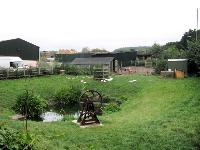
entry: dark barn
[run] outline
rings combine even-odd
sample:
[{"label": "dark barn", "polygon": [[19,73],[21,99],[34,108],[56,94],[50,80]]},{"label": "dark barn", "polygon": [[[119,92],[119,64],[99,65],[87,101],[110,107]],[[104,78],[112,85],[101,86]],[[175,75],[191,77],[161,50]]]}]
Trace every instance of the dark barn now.
[{"label": "dark barn", "polygon": [[111,57],[115,58],[116,61],[117,59],[119,66],[123,67],[130,66],[131,66],[133,61],[135,61],[137,56],[137,52],[135,51],[131,51],[133,52],[124,52],[112,53],[114,52],[106,53],[84,53],[68,54],[56,54],[55,56],[55,60],[59,62],[61,62],[65,64],[69,64],[76,58],[88,58],[105,57]]},{"label": "dark barn", "polygon": [[109,53],[98,53],[91,56],[94,57],[113,57],[118,61],[119,65],[119,66],[123,67],[127,66],[131,66],[132,65],[132,61],[135,61],[136,60],[137,52],[135,51],[131,51],[133,52],[123,52],[111,53],[113,52]]},{"label": "dark barn", "polygon": [[73,54],[55,54],[55,60],[59,62],[61,62],[65,64],[69,64],[76,58],[91,58],[92,56],[92,54],[90,53],[77,53]]},{"label": "dark barn", "polygon": [[17,56],[21,58],[23,60],[32,60],[36,61],[39,60],[39,47],[33,44],[19,38],[15,39],[14,39],[3,41],[0,42],[0,56]]}]

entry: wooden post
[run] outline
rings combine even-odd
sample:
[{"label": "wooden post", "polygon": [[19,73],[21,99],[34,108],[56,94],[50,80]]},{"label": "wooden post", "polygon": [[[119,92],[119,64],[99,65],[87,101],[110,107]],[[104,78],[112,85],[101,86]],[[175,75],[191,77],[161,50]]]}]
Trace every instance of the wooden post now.
[{"label": "wooden post", "polygon": [[28,93],[29,95],[28,90],[26,90],[27,95],[25,103],[25,129],[27,133],[27,105],[28,95]]},{"label": "wooden post", "polygon": [[40,67],[39,65],[38,71],[38,75],[40,75]]},{"label": "wooden post", "polygon": [[9,78],[9,69],[7,69],[7,78]]},{"label": "wooden post", "polygon": [[52,76],[54,73],[54,69],[52,64]]},{"label": "wooden post", "polygon": [[19,71],[18,73],[18,67],[15,73],[15,77],[18,78],[19,78],[19,73],[18,75]]},{"label": "wooden post", "polygon": [[25,67],[23,68],[24,70],[23,69],[24,72],[24,78],[26,76],[25,73]]}]

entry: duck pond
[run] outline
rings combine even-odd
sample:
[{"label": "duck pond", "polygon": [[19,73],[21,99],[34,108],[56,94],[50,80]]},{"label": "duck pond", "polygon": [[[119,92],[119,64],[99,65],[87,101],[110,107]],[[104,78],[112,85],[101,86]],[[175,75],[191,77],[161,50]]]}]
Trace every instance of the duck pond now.
[{"label": "duck pond", "polygon": [[56,112],[50,111],[46,111],[48,112],[43,113],[41,116],[42,121],[45,122],[51,122],[64,120],[77,119],[79,115],[79,111],[73,113],[67,114],[66,115],[60,114]]}]

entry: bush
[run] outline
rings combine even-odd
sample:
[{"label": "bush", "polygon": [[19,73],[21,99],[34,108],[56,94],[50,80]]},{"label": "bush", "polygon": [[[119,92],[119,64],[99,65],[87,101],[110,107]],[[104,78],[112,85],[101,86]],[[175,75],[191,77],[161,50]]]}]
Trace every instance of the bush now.
[{"label": "bush", "polygon": [[74,118],[74,116],[72,115],[64,115],[63,119],[61,120],[64,121],[70,121],[78,118]]},{"label": "bush", "polygon": [[103,103],[107,103],[107,105],[103,108],[103,112],[104,111],[108,113],[116,112],[120,110],[120,105],[129,99],[126,98],[128,97],[122,96],[121,95],[120,99],[114,97],[104,96],[103,97]]},{"label": "bush", "polygon": [[163,59],[159,59],[161,60],[157,60],[157,65],[153,68],[155,69],[155,73],[160,74],[160,72],[166,70],[167,68],[167,61]]},{"label": "bush", "polygon": [[55,105],[60,108],[63,108],[67,106],[76,106],[74,105],[78,104],[80,96],[81,96],[81,91],[82,91],[80,87],[78,86],[72,86],[69,88],[63,88],[56,92],[54,96],[53,95],[53,99],[54,105]]},{"label": "bush", "polygon": [[21,132],[18,131],[10,128],[0,127],[0,149],[5,150],[20,150],[24,149],[31,150],[37,148],[34,145],[32,136],[30,134]]},{"label": "bush", "polygon": [[120,110],[120,106],[116,103],[114,102],[109,103],[108,105],[103,108],[104,111],[108,113],[117,112]]},{"label": "bush", "polygon": [[121,96],[120,99],[114,97],[104,96],[103,97],[103,102],[106,103],[111,103],[112,102],[117,104],[120,105],[124,102],[127,101],[127,97]]},{"label": "bush", "polygon": [[[37,95],[35,95],[31,92],[27,91],[18,96],[16,103],[13,107],[13,108],[16,113],[20,113],[20,114],[24,115],[26,114],[26,110],[27,109],[27,118],[32,119],[39,119],[41,114],[42,114],[44,110],[47,106],[47,104],[46,100],[45,100],[39,96]],[[25,110],[25,107],[28,107],[26,108]]]},{"label": "bush", "polygon": [[116,100],[114,97],[104,96],[103,95],[103,99],[102,97],[104,103],[107,103],[112,102]]},{"label": "bush", "polygon": [[62,65],[62,67],[65,71],[66,74],[71,75],[91,75],[91,73],[90,68],[85,67],[81,67],[74,65]]},{"label": "bush", "polygon": [[58,65],[57,64],[54,68],[53,72],[55,73],[53,74],[60,74],[60,70],[62,70],[62,67]]}]

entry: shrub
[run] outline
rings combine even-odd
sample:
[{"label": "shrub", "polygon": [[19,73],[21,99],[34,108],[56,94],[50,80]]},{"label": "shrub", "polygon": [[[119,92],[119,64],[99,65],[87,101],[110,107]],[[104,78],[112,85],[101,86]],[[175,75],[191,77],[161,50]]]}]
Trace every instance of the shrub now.
[{"label": "shrub", "polygon": [[116,100],[114,97],[104,96],[103,97],[103,101],[104,103],[108,103]]},{"label": "shrub", "polygon": [[53,72],[55,73],[53,74],[60,74],[60,70],[62,70],[62,67],[58,65],[57,64],[54,68]]},{"label": "shrub", "polygon": [[63,108],[67,106],[73,106],[77,104],[78,104],[80,96],[81,96],[81,88],[78,86],[72,86],[69,88],[63,88],[56,92],[54,96],[53,97],[53,101],[56,106],[60,108]]},{"label": "shrub", "polygon": [[[42,114],[44,109],[47,107],[47,103],[44,99],[37,95],[34,95],[32,92],[26,91],[25,92],[18,96],[17,100],[14,106],[13,107],[13,108],[16,113],[20,113],[20,114],[24,115],[26,114],[26,110],[27,109],[27,117],[30,119],[39,119],[41,114]],[[26,108],[25,110],[25,107],[28,107]]]},{"label": "shrub", "polygon": [[27,133],[20,132],[16,130],[10,128],[0,127],[0,149],[5,150],[20,150],[24,149],[31,150],[36,148],[33,142],[33,139],[31,135]]},{"label": "shrub", "polygon": [[64,69],[66,74],[71,75],[91,75],[91,71],[90,68],[77,66],[75,65],[62,65],[61,68]]},{"label": "shrub", "polygon": [[69,94],[70,104],[73,104],[79,102],[79,99],[82,93],[82,88],[81,90],[80,86],[71,86],[69,90]]},{"label": "shrub", "polygon": [[60,72],[60,70],[65,70],[65,74],[72,75],[91,75],[92,73],[91,69],[87,67],[82,67],[74,65],[70,65],[62,64],[61,66],[57,65],[54,67],[54,72],[55,74],[59,74]]},{"label": "shrub", "polygon": [[77,119],[76,117],[75,119],[73,115],[64,115],[64,116],[62,120],[63,121],[71,121],[69,120]]},{"label": "shrub", "polygon": [[120,99],[114,97],[104,96],[103,97],[103,102],[106,103],[111,103],[112,102],[117,104],[120,105],[124,102],[127,101],[127,97],[121,96]]},{"label": "shrub", "polygon": [[103,112],[104,111],[108,113],[116,112],[120,110],[120,105],[129,99],[126,98],[128,97],[122,96],[121,95],[120,99],[114,97],[104,96],[103,97],[103,103],[107,103],[107,105],[103,108]]},{"label": "shrub", "polygon": [[77,67],[73,65],[66,65],[64,66],[65,72],[66,74],[73,75],[79,75],[79,71]]},{"label": "shrub", "polygon": [[161,60],[157,60],[157,65],[153,68],[155,69],[155,73],[160,74],[160,72],[166,70],[167,68],[167,61],[163,59],[159,59]]},{"label": "shrub", "polygon": [[110,102],[112,103],[108,103],[108,105],[103,108],[104,111],[108,113],[116,112],[120,110],[120,106],[116,103],[114,102]]}]

